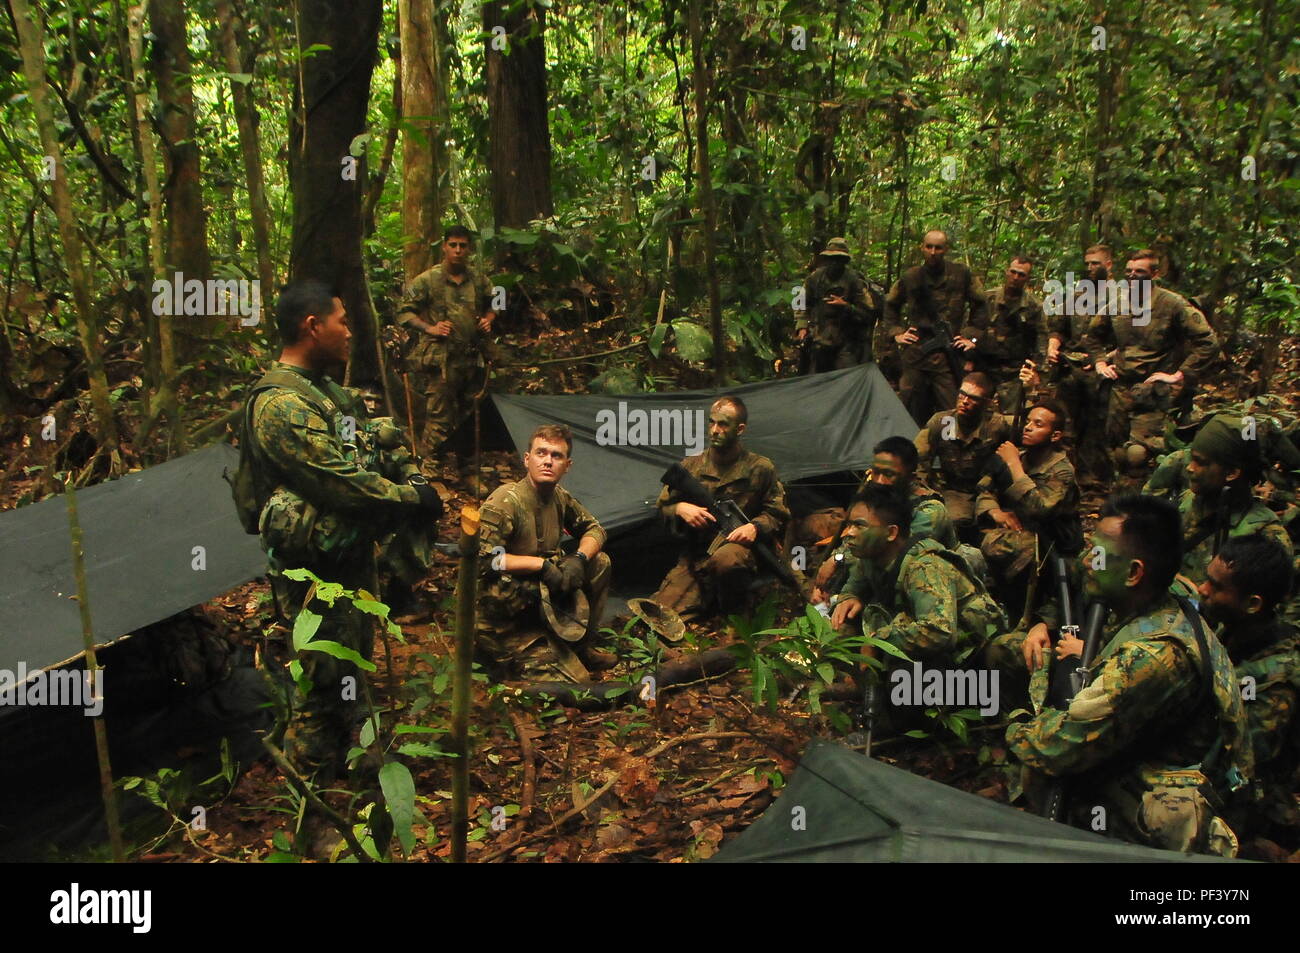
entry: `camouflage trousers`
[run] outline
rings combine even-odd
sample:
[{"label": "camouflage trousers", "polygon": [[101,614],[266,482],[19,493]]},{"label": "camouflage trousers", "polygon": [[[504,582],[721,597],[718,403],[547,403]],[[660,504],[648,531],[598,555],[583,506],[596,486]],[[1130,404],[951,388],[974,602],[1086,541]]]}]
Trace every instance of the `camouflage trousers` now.
[{"label": "camouflage trousers", "polygon": [[757,564],[751,548],[737,543],[723,543],[710,554],[692,557],[689,552],[683,553],[678,562],[667,574],[652,599],[675,611],[685,622],[698,621],[709,617],[715,610],[725,615],[742,611],[747,603],[748,590],[757,573]]},{"label": "camouflage trousers", "polygon": [[[1108,408],[1101,406],[1100,380],[1094,372],[1071,367],[1060,378],[1054,393],[1064,404],[1069,415],[1076,460],[1081,473],[1103,480],[1109,480],[1113,472],[1113,464],[1106,438],[1105,418]],[[1043,391],[1041,396],[1054,396],[1049,384]]]},{"label": "camouflage trousers", "polygon": [[577,643],[566,642],[554,633],[542,615],[540,587],[537,577],[495,573],[480,576],[476,618],[476,648],[501,680],[586,682],[591,679],[576,650],[595,644],[608,597],[613,564],[603,551],[585,563],[586,577],[581,589],[587,598],[590,612],[586,635]]},{"label": "camouflage trousers", "polygon": [[980,541],[975,519],[976,493],[949,488],[943,488],[942,493],[944,505],[950,517],[959,540],[977,545]]},{"label": "camouflage trousers", "polygon": [[421,374],[424,393],[420,447],[427,465],[465,419],[473,413],[474,397],[483,389],[485,370],[476,354],[448,354],[444,363],[424,367]]},{"label": "camouflage trousers", "polygon": [[861,345],[856,342],[847,341],[834,345],[814,343],[810,346],[811,352],[810,373],[820,373],[852,367],[862,363]]},{"label": "camouflage trousers", "polygon": [[923,358],[918,364],[904,361],[898,387],[898,396],[918,426],[923,428],[931,415],[956,406],[958,383],[944,354],[935,353]]},{"label": "camouflage trousers", "polygon": [[1001,527],[995,527],[984,532],[980,547],[980,551],[985,559],[994,578],[1005,582],[1021,576],[1033,565],[1035,557],[1036,533],[1025,530],[1017,531]]},{"label": "camouflage trousers", "polygon": [[1115,463],[1118,469],[1145,475],[1157,457],[1166,451],[1166,425],[1178,412],[1180,408],[1168,384],[1158,383],[1153,385],[1112,386],[1108,404],[1105,429],[1107,444],[1112,449]]}]

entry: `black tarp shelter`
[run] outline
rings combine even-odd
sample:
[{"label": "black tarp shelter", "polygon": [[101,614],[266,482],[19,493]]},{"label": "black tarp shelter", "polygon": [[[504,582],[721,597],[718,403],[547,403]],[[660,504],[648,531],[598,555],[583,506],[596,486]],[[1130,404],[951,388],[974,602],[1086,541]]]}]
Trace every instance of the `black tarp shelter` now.
[{"label": "black tarp shelter", "polygon": [[1134,846],[1059,824],[918,776],[822,739],[809,745],[799,767],[775,802],[752,824],[712,859],[717,862],[1062,862],[1175,862],[1220,860]]}]

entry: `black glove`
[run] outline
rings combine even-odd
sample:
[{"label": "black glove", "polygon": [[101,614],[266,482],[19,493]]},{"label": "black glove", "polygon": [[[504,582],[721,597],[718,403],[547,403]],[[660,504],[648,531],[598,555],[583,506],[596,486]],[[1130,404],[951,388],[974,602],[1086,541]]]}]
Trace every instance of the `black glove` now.
[{"label": "black glove", "polygon": [[551,560],[545,560],[542,565],[539,576],[541,582],[546,585],[548,589],[554,592],[566,592],[571,590],[565,589],[565,576],[555,562]]},{"label": "black glove", "polygon": [[418,506],[434,520],[441,518],[443,511],[443,504],[439,495],[432,487],[426,484],[415,484],[414,488],[419,496]]},{"label": "black glove", "polygon": [[585,567],[587,561],[575,553],[560,560],[559,567],[563,577],[563,592],[571,592],[580,588],[585,581],[586,574]]}]

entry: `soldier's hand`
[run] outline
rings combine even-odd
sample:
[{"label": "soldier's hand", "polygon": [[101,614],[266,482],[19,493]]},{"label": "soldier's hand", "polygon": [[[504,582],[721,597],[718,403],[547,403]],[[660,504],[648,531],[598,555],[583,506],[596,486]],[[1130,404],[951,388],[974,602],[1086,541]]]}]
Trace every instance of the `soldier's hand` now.
[{"label": "soldier's hand", "polygon": [[1043,665],[1043,653],[1050,644],[1050,638],[1047,627],[1044,623],[1039,623],[1031,628],[1022,646],[1022,651],[1028,670],[1033,672]]},{"label": "soldier's hand", "polygon": [[426,483],[414,485],[419,497],[418,506],[433,520],[439,520],[443,513],[443,505],[440,495]]},{"label": "soldier's hand", "polygon": [[1014,469],[1015,465],[1020,462],[1020,453],[1016,446],[1010,441],[1005,441],[996,448],[996,455],[1010,468]]},{"label": "soldier's hand", "polygon": [[706,508],[684,501],[677,504],[676,511],[677,516],[690,527],[698,529],[703,528],[717,521]]},{"label": "soldier's hand", "polygon": [[838,629],[847,621],[855,618],[862,612],[863,604],[860,600],[852,596],[847,596],[836,605],[831,617],[831,624],[833,628]]},{"label": "soldier's hand", "polygon": [[963,351],[969,351],[975,349],[977,346],[975,341],[970,340],[958,335],[953,338],[953,342],[954,346]]},{"label": "soldier's hand", "polygon": [[753,544],[757,538],[757,527],[752,523],[746,523],[732,531],[727,537],[727,542],[749,545]]},{"label": "soldier's hand", "polygon": [[576,554],[571,554],[560,561],[559,568],[563,577],[562,591],[571,592],[580,588],[585,581],[586,575],[585,567],[586,563],[582,557]]},{"label": "soldier's hand", "polygon": [[432,325],[430,332],[433,336],[442,337],[448,337],[452,332],[452,325],[450,321],[446,320],[442,320]]},{"label": "soldier's hand", "polygon": [[806,339],[809,333],[809,328],[806,326],[798,329],[796,335],[797,340],[801,342]]},{"label": "soldier's hand", "polygon": [[1118,371],[1114,366],[1103,360],[1098,360],[1095,364],[1095,370],[1097,374],[1106,378],[1114,380],[1118,378]]},{"label": "soldier's hand", "polygon": [[848,307],[849,303],[843,296],[837,295],[828,295],[823,299],[826,304],[833,306]]},{"label": "soldier's hand", "polygon": [[1047,356],[1047,361],[1053,364],[1059,363],[1060,357],[1061,342],[1057,338],[1053,338],[1048,341]]},{"label": "soldier's hand", "polygon": [[1080,638],[1064,633],[1058,641],[1055,649],[1056,657],[1059,660],[1072,656],[1082,657],[1084,644]]},{"label": "soldier's hand", "polygon": [[1022,531],[1023,527],[1017,516],[1012,512],[999,509],[990,510],[990,516],[996,525],[1017,532]]},{"label": "soldier's hand", "polygon": [[908,328],[906,331],[894,337],[894,341],[901,345],[908,345],[916,343],[919,339],[914,328]]},{"label": "soldier's hand", "polygon": [[495,316],[495,312],[486,312],[479,320],[477,325],[478,329],[486,333],[491,331]]},{"label": "soldier's hand", "polygon": [[564,588],[565,578],[563,573],[553,560],[544,560],[539,575],[540,580],[550,590],[554,592],[564,592],[571,591]]},{"label": "soldier's hand", "polygon": [[1163,372],[1156,372],[1150,375],[1144,383],[1149,384],[1162,382],[1172,384],[1180,383],[1183,379],[1183,375],[1181,371],[1172,374]]},{"label": "soldier's hand", "polygon": [[1019,379],[1022,384],[1028,387],[1037,387],[1039,383],[1039,376],[1036,370],[1036,364],[1031,360],[1026,360],[1019,371]]}]

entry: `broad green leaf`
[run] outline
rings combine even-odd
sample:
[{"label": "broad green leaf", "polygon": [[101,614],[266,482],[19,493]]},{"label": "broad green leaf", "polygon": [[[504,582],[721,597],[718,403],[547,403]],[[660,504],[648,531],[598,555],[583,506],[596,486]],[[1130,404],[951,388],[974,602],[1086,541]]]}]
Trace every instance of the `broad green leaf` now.
[{"label": "broad green leaf", "polygon": [[305,646],[315,637],[323,619],[321,615],[309,609],[304,608],[299,613],[295,621],[293,631],[293,644],[295,651],[303,651]]},{"label": "broad green leaf", "polygon": [[687,361],[703,361],[711,357],[713,353],[713,343],[709,332],[700,325],[688,321],[680,320],[672,324],[674,331],[677,351],[681,358]]},{"label": "broad green leaf", "polygon": [[456,757],[453,753],[442,750],[439,745],[419,742],[409,742],[399,746],[397,750],[398,754],[411,757]]},{"label": "broad green leaf", "polygon": [[238,83],[243,85],[247,85],[251,83],[254,77],[252,73],[228,73],[227,76],[232,83]]},{"label": "broad green leaf", "polygon": [[415,842],[415,836],[412,830],[412,821],[414,813],[415,788],[413,779],[408,768],[400,762],[391,761],[383,765],[379,772],[379,779],[387,810],[393,821],[394,830],[405,855],[409,856]]},{"label": "broad green leaf", "polygon": [[653,328],[649,341],[649,347],[652,353],[656,358],[660,356],[666,335],[670,325],[667,323],[660,323]]},{"label": "broad green leaf", "polygon": [[331,640],[316,640],[306,644],[305,649],[311,651],[318,651],[336,658],[351,662],[364,671],[373,672],[377,670],[377,666],[372,662],[365,659],[354,650]]}]

